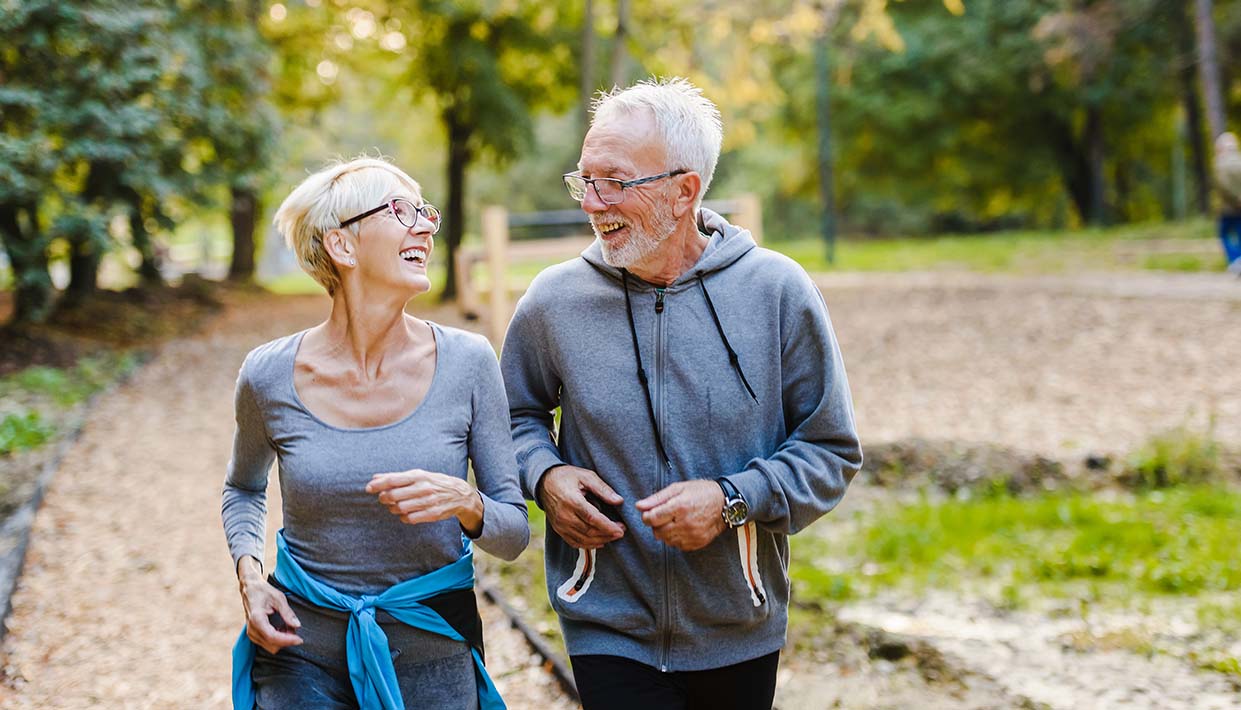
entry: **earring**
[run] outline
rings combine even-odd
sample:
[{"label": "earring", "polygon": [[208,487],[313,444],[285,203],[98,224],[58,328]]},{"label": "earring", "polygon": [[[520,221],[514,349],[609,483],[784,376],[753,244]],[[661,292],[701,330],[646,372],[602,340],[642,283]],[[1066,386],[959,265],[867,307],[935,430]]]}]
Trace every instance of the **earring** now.
[{"label": "earring", "polygon": [[352,258],[351,257],[347,263],[351,266],[356,266],[356,260]]}]

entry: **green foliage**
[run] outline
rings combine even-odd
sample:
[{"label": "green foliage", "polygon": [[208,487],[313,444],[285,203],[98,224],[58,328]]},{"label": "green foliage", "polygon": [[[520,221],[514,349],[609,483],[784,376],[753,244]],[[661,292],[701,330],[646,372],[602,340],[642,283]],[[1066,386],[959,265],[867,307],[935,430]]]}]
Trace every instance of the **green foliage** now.
[{"label": "green foliage", "polygon": [[4,416],[0,421],[0,456],[4,456],[14,452],[36,448],[46,442],[54,433],[54,429],[43,421],[39,413],[35,411],[28,411],[20,414],[11,413]]},{"label": "green foliage", "polygon": [[790,571],[790,576],[797,590],[799,598],[803,595],[809,599],[836,602],[846,601],[856,596],[855,585],[852,576],[846,574],[832,573],[813,566],[797,564]]},{"label": "green foliage", "polygon": [[226,0],[202,0],[174,5],[148,0],[123,3],[113,0],[70,3],[30,0],[0,14],[0,76],[5,77],[0,95],[0,241],[12,261],[18,287],[16,320],[37,320],[46,315],[51,283],[47,266],[54,240],[65,240],[72,267],[70,289],[79,299],[93,290],[102,253],[119,244],[131,246],[141,254],[143,278],[157,281],[160,271],[152,233],[170,228],[186,209],[204,202],[213,184],[248,184],[266,162],[275,117],[263,101],[266,55],[250,18],[239,13],[243,3]]},{"label": "green foliage", "polygon": [[0,379],[0,396],[10,396],[29,401],[32,397],[39,401],[48,400],[61,407],[68,407],[82,402],[114,381],[132,371],[138,365],[138,358],[132,353],[123,352],[84,357],[74,367],[66,369],[44,366],[32,366]]},{"label": "green foliage", "polygon": [[964,501],[922,502],[870,512],[859,520],[860,530],[828,541],[794,538],[793,578],[800,581],[799,593],[825,599],[833,598],[815,583],[817,573],[802,566],[820,567],[829,559],[835,567],[858,570],[865,565],[867,574],[854,573],[847,583],[860,595],[891,586],[910,588],[980,585],[1002,589],[1000,603],[1019,604],[1024,589],[1032,587],[1047,595],[1084,595],[1091,599],[1105,596],[1120,601],[1143,595],[1232,593],[1241,588],[1241,560],[1235,553],[1235,521],[1241,513],[1241,492],[1214,487],[1188,486],[1169,490],[1108,499],[1077,493],[1049,494],[1025,500],[1002,495]]},{"label": "green foliage", "polygon": [[1209,432],[1201,433],[1181,427],[1150,438],[1146,444],[1132,456],[1129,465],[1138,484],[1147,488],[1159,488],[1216,481],[1223,477],[1220,446]]}]

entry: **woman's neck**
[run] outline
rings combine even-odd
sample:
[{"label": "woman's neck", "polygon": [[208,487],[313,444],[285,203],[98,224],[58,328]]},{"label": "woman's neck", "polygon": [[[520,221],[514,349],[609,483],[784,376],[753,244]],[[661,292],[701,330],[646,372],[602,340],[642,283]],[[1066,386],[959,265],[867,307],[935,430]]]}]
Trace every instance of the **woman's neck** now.
[{"label": "woman's neck", "polygon": [[411,345],[418,341],[425,324],[404,312],[404,302],[360,297],[360,294],[345,294],[342,289],[334,296],[332,311],[323,328],[328,354],[334,359],[349,362],[364,379],[378,379],[387,356],[409,351]]}]

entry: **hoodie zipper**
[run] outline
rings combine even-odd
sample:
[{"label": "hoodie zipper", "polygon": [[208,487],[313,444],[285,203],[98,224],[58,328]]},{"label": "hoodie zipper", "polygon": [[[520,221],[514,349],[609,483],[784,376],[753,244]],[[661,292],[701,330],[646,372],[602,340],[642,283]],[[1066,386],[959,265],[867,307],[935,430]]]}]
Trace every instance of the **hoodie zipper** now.
[{"label": "hoodie zipper", "polygon": [[[662,380],[662,361],[664,353],[664,324],[662,316],[665,308],[665,288],[656,288],[655,312],[656,316],[656,328],[654,370],[653,374],[656,415],[661,432],[665,429],[662,418],[663,411],[662,400],[663,391]],[[670,588],[672,582],[670,552],[667,545],[663,545],[662,553],[663,565],[663,613],[664,623],[660,667],[661,672],[668,672],[668,668],[672,631]],[[668,484],[667,476],[671,471],[666,472],[662,459],[659,463],[659,490],[663,490]]]}]

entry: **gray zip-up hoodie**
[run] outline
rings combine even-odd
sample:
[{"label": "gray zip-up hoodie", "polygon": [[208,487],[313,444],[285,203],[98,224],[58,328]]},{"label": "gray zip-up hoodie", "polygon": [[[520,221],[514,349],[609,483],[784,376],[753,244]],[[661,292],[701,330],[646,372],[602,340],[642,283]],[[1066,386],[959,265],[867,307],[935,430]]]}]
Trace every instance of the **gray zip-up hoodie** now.
[{"label": "gray zip-up hoodie", "polygon": [[[548,526],[545,557],[549,598],[560,617],[569,654],[616,654],[668,671],[713,669],[765,655],[784,646],[789,594],[787,535],[805,528],[837,504],[862,460],[843,363],[821,293],[798,264],[778,253],[757,247],[750,234],[703,208],[698,228],[711,239],[695,267],[662,290],[603,262],[598,240],[575,259],[543,270],[519,302],[504,345],[501,365],[508,395],[524,495],[530,500],[543,473],[563,463],[593,470],[625,499],[619,510],[627,533],[593,554],[571,548]],[[750,523],[725,532],[703,549],[687,553],[659,542],[633,504],[677,481],[726,476],[748,501]],[[553,432],[554,409],[562,411],[558,434]],[[651,407],[638,372],[645,371]]]}]

